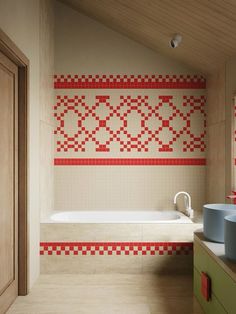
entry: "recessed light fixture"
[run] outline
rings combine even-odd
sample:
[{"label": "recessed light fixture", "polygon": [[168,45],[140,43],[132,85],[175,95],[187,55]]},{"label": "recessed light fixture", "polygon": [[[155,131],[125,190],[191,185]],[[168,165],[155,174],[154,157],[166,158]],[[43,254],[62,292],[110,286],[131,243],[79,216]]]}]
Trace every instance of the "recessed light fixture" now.
[{"label": "recessed light fixture", "polygon": [[179,34],[175,34],[171,39],[169,43],[171,48],[176,48],[178,47],[182,40],[182,36]]}]

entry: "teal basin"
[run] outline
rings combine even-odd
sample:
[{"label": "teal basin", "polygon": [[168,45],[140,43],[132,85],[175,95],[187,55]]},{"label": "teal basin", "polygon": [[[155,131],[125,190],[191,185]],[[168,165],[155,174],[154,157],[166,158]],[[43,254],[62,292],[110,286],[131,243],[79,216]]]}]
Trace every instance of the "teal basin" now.
[{"label": "teal basin", "polygon": [[209,241],[224,243],[224,217],[230,215],[236,214],[236,205],[226,204],[207,204],[203,206],[203,229],[204,235]]},{"label": "teal basin", "polygon": [[229,215],[224,218],[224,223],[225,241],[225,254],[227,258],[235,262],[236,262],[236,215]]}]

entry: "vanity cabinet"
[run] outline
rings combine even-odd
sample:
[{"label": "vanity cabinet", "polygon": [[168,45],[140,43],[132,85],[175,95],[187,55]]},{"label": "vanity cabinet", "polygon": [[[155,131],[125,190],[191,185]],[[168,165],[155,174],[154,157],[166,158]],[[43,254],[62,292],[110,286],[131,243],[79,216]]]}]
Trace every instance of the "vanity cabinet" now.
[{"label": "vanity cabinet", "polygon": [[[236,314],[236,264],[226,259],[224,252],[224,244],[211,242],[206,240],[202,232],[196,232],[194,236],[194,293],[206,314],[221,314],[225,313]],[[209,298],[207,298],[207,291],[209,294]],[[206,288],[206,283],[210,286]]]}]

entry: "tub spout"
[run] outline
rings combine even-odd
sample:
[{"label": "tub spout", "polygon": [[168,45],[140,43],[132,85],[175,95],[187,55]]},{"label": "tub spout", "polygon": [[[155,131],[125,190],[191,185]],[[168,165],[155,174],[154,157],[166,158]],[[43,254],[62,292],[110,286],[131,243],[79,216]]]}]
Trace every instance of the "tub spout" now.
[{"label": "tub spout", "polygon": [[186,210],[187,215],[192,219],[194,218],[194,212],[191,206],[191,197],[188,192],[183,191],[181,191],[177,193],[176,194],[174,197],[174,202],[175,206],[177,202],[177,197],[182,194],[184,195],[184,198]]}]

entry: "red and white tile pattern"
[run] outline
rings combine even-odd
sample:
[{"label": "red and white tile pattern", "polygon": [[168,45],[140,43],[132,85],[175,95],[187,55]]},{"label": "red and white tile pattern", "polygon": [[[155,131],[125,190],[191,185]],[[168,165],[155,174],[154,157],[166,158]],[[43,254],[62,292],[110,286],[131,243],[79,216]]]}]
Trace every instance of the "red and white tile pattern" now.
[{"label": "red and white tile pattern", "polygon": [[66,256],[75,255],[128,255],[149,255],[153,256],[158,255],[191,255],[193,251],[193,243],[189,242],[40,242],[40,255],[62,255]]},{"label": "red and white tile pattern", "polygon": [[68,74],[64,75],[57,74],[59,75],[54,75],[54,87],[57,89],[99,89],[103,88],[110,89],[135,89],[139,88],[144,89],[164,89],[168,88],[175,89],[204,89],[206,86],[206,82],[204,77],[199,75],[144,75],[97,75],[74,75]]},{"label": "red and white tile pattern", "polygon": [[[205,142],[206,131],[205,96],[183,96],[182,105],[177,107],[171,95],[159,95],[154,106],[150,104],[148,95],[133,97],[120,95],[120,99],[119,104],[116,104],[109,95],[96,95],[93,106],[87,103],[85,95],[70,97],[66,95],[57,95],[57,101],[54,107],[54,115],[56,122],[56,127],[54,133],[56,137],[56,152],[77,152],[82,153],[87,152],[87,143],[93,143],[95,151],[107,153],[137,152],[148,153],[153,149],[158,153],[169,152],[174,152],[176,142],[179,141],[183,153],[199,151],[204,153],[206,146]],[[203,122],[202,127],[198,132],[192,126],[192,121],[197,118],[196,115],[200,115]],[[67,121],[68,115],[73,118],[77,125],[75,130],[68,132],[70,128]],[[134,114],[138,127],[134,128],[132,122]],[[100,109],[101,107],[106,109],[106,114],[101,116]]]}]

